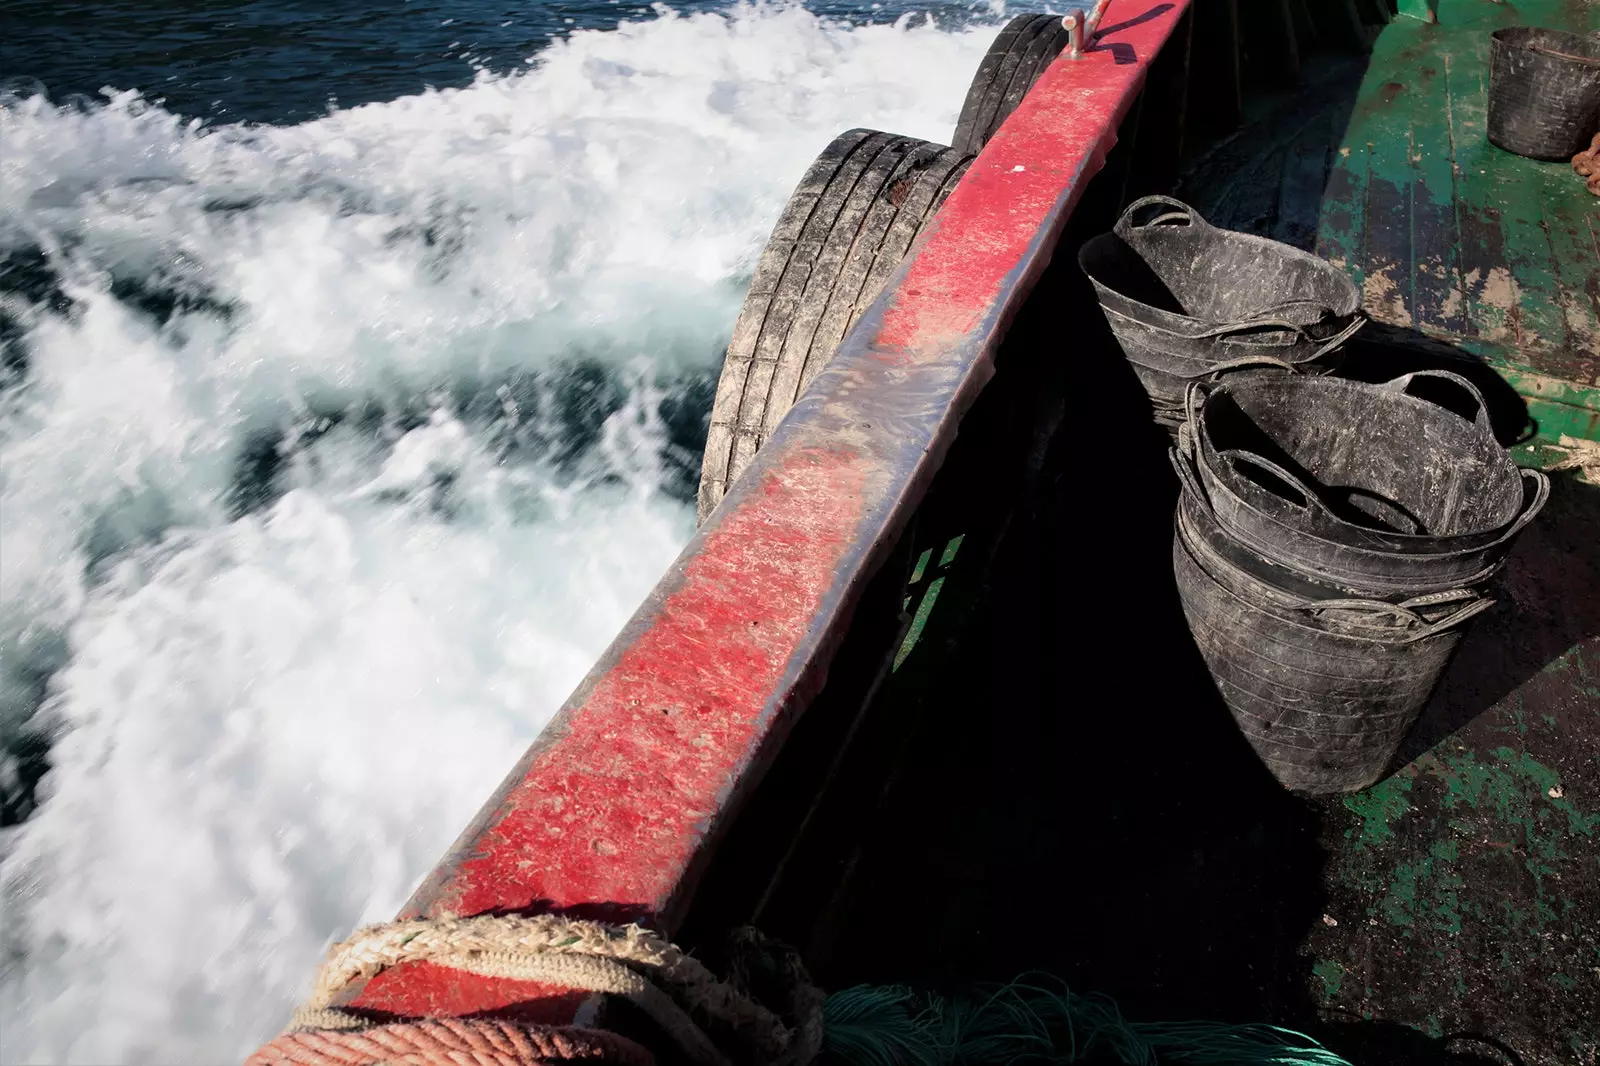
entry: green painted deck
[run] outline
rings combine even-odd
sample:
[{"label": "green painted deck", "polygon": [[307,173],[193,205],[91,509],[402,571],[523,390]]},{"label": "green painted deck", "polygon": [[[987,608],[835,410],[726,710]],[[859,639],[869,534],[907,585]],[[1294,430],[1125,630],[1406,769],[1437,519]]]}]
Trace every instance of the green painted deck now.
[{"label": "green painted deck", "polygon": [[1313,993],[1326,1016],[1381,1018],[1406,1024],[1432,1036],[1464,1032],[1490,1035],[1532,1063],[1600,1063],[1600,636],[1600,488],[1560,476],[1549,504],[1515,551],[1498,588],[1501,606],[1472,631],[1403,754],[1408,764],[1366,793],[1319,803],[1327,919],[1313,926],[1303,948],[1313,963]]},{"label": "green painted deck", "polygon": [[[784,811],[819,788],[804,767],[842,755],[835,776],[794,844],[755,814],[725,846],[733,856],[790,846],[776,880],[742,888],[711,876],[701,894],[709,929],[735,914],[798,946],[824,987],[895,982],[952,990],[1040,971],[1113,998],[1132,1020],[1270,1021],[1311,1033],[1360,1066],[1600,1066],[1600,488],[1560,474],[1549,504],[1520,540],[1499,586],[1499,604],[1479,620],[1386,781],[1362,795],[1311,800],[1282,790],[1253,756],[1210,682],[1180,613],[1170,562],[1175,485],[1165,435],[1148,422],[1148,404],[1109,336],[1060,360],[1060,320],[1095,321],[1059,266],[1009,336],[995,380],[969,416],[898,561],[887,566],[858,617],[873,620],[895,651],[881,675],[874,655],[839,662],[751,809]],[[903,610],[896,628],[884,599]]]},{"label": "green painted deck", "polygon": [[1485,140],[1489,33],[1502,26],[1530,23],[1587,32],[1600,30],[1600,5],[1577,0],[1528,0],[1516,5],[1485,0],[1442,0],[1436,25],[1399,17],[1379,34],[1368,62],[1307,69],[1312,91],[1295,94],[1198,167],[1185,190],[1217,224],[1261,232],[1311,248],[1350,271],[1385,341],[1451,350],[1486,362],[1525,398],[1538,440],[1554,443],[1563,435],[1600,440],[1600,204],[1565,163],[1534,162],[1497,149]]},{"label": "green painted deck", "polygon": [[[1485,1062],[1600,1063],[1600,487],[1559,478],[1551,502],[1514,554],[1499,587],[1504,606],[1476,627],[1406,748],[1404,767],[1367,794],[1312,803],[1323,862],[1318,886],[1325,912],[1299,940],[1319,1017],[1397,1024],[1433,1038],[1474,1033],[1515,1051],[1519,1059],[1477,1049]],[[1437,25],[1400,17],[1379,33],[1369,58],[1328,60],[1306,71],[1311,90],[1263,103],[1250,126],[1193,167],[1182,191],[1218,223],[1296,243],[1344,266],[1361,288],[1374,325],[1351,356],[1356,374],[1381,381],[1424,352],[1432,364],[1489,369],[1518,395],[1490,398],[1503,439],[1553,445],[1566,436],[1600,441],[1600,204],[1565,163],[1534,162],[1497,149],[1485,140],[1489,33],[1503,25],[1538,24],[1583,32],[1600,30],[1600,5],[1576,0],[1440,0]],[[1543,448],[1523,450],[1524,461],[1549,461],[1563,453]]]},{"label": "green painted deck", "polygon": [[[1180,613],[1170,564],[1176,487],[1161,432],[1075,266],[1074,243],[1110,226],[1120,200],[1114,164],[1096,180],[1054,265],[1008,335],[995,377],[970,414],[895,560],[874,581],[825,686],[722,850],[740,858],[709,874],[697,900],[706,937],[737,915],[798,946],[825,987],[897,981],[949,989],[1041,970],[1115,999],[1130,1019],[1271,1021],[1311,1032],[1359,1066],[1600,1066],[1600,489],[1566,473],[1508,561],[1494,608],[1477,622],[1386,781],[1361,795],[1311,800],[1284,792],[1255,759],[1216,693]],[[1386,26],[1371,57],[1302,53],[1307,86],[1250,102],[1246,126],[1198,160],[1177,192],[1221,225],[1263,233],[1339,256],[1385,319],[1345,368],[1381,380],[1437,359],[1482,383],[1502,439],[1557,441],[1562,433],[1596,438],[1595,277],[1600,204],[1564,166],[1523,161],[1482,144],[1482,38],[1501,21],[1594,26],[1600,7],[1522,0],[1520,10],[1486,0],[1439,0],[1439,27],[1401,18]],[[783,857],[776,876],[745,880],[767,852]]]}]

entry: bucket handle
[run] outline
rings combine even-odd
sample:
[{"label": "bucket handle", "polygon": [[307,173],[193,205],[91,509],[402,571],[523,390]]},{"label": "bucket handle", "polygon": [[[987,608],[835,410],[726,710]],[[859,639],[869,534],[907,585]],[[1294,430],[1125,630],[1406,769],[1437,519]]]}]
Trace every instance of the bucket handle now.
[{"label": "bucket handle", "polygon": [[1327,354],[1340,346],[1366,325],[1368,318],[1365,312],[1358,309],[1355,313],[1351,323],[1337,334],[1323,343],[1307,362],[1313,361]]},{"label": "bucket handle", "polygon": [[[1267,309],[1259,316],[1196,330],[1178,329],[1152,323],[1141,323],[1145,328],[1191,340],[1217,338],[1259,331],[1282,331],[1296,334],[1307,340],[1316,341],[1306,324],[1281,317],[1265,317],[1287,305]],[[1318,358],[1342,344],[1366,324],[1366,317],[1358,312],[1350,323],[1337,334],[1320,342],[1318,350],[1309,359]]]},{"label": "bucket handle", "polygon": [[1318,495],[1307,486],[1297,477],[1278,464],[1252,452],[1239,449],[1229,449],[1217,452],[1219,457],[1227,460],[1236,467],[1241,463],[1253,466],[1266,471],[1284,483],[1302,497],[1305,502],[1297,505],[1293,500],[1268,488],[1261,486],[1267,492],[1302,511],[1318,514],[1326,518],[1337,520]]},{"label": "bucket handle", "polygon": [[1530,481],[1534,482],[1534,492],[1532,501],[1525,505],[1518,517],[1509,525],[1496,543],[1502,543],[1519,533],[1541,510],[1548,498],[1550,491],[1550,481],[1548,475],[1539,470],[1523,469],[1520,474],[1525,482]]},{"label": "bucket handle", "polygon": [[1197,502],[1209,510],[1210,502],[1194,468],[1194,459],[1192,453],[1192,440],[1188,437],[1190,426],[1186,423],[1179,426],[1179,443],[1169,450],[1169,457],[1181,484],[1183,491],[1189,495]]},{"label": "bucket handle", "polygon": [[1300,368],[1294,364],[1275,357],[1263,355],[1259,356],[1251,355],[1218,362],[1203,369],[1187,375],[1172,375],[1182,380],[1216,382],[1217,376],[1231,371],[1254,368],[1274,368],[1293,373],[1301,373]]},{"label": "bucket handle", "polygon": [[[1210,228],[1210,224],[1192,207],[1174,198],[1157,194],[1143,197],[1134,201],[1127,206],[1112,229],[1114,233],[1125,240],[1135,229],[1143,229],[1166,225],[1185,225]],[[1143,209],[1158,205],[1168,209],[1143,223],[1134,223],[1134,216]]]},{"label": "bucket handle", "polygon": [[[1472,420],[1477,427],[1492,434],[1492,427],[1488,417],[1487,404],[1481,392],[1467,379],[1450,371],[1436,370],[1422,370],[1408,373],[1383,384],[1381,388],[1386,391],[1409,395],[1410,386],[1415,379],[1421,377],[1437,378],[1449,382],[1468,394],[1477,405],[1475,414]],[[1412,397],[1431,403],[1423,397]]]},{"label": "bucket handle", "polygon": [[[1255,331],[1278,330],[1296,333],[1309,340],[1314,340],[1306,325],[1283,318],[1258,317],[1216,326],[1187,335],[1193,339],[1221,337]],[[1318,349],[1304,361],[1312,361],[1337,348],[1365,326],[1367,317],[1358,311],[1349,324],[1333,336],[1320,343]],[[1271,308],[1265,314],[1279,308]]]},{"label": "bucket handle", "polygon": [[[1316,600],[1302,600],[1298,606],[1303,610],[1313,614],[1332,609],[1361,611],[1392,616],[1402,623],[1418,626],[1399,643],[1408,644],[1423,640],[1462,624],[1493,606],[1496,601],[1481,597],[1471,589],[1457,589],[1447,592],[1426,594],[1397,603],[1360,598]],[[1417,612],[1416,608],[1461,600],[1468,601],[1459,609],[1431,623]]]},{"label": "bucket handle", "polygon": [[1186,444],[1187,455],[1194,456],[1195,442],[1193,436],[1199,424],[1198,416],[1210,391],[1208,384],[1197,380],[1191,380],[1187,383],[1183,404],[1183,420],[1180,426],[1179,444]]}]

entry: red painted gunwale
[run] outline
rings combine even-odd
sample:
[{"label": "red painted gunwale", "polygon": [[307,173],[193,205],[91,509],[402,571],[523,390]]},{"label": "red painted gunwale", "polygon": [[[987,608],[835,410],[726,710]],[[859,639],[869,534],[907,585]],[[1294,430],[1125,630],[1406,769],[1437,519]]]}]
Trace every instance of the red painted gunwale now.
[{"label": "red painted gunwale", "polygon": [[[1048,262],[1064,224],[1091,177],[1099,170],[1152,61],[1187,8],[1190,0],[1114,0],[1096,47],[1080,60],[1057,59],[982,152],[885,291],[556,717],[403,911],[402,917],[553,911],[646,923],[672,935],[718,840],[821,685],[861,592],[919,503],[965,412],[992,372],[992,358],[1006,327]],[[349,998],[349,1006],[408,1017],[505,1012],[552,1022],[572,1020],[584,997],[541,986],[410,963],[379,974]]]}]

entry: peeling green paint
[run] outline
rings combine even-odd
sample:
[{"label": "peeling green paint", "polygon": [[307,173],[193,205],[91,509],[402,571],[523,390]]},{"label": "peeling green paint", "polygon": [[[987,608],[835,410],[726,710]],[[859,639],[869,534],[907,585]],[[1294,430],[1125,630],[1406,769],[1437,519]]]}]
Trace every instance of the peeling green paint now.
[{"label": "peeling green paint", "polygon": [[[938,560],[938,575],[929,580],[913,615],[911,623],[891,665],[891,670],[897,673],[920,639],[945,583],[945,572],[955,560],[964,539],[965,533],[951,538],[946,544]],[[916,563],[908,585],[913,588],[924,578],[933,549],[924,550]],[[902,598],[902,609],[907,610],[916,597],[914,593]]]},{"label": "peeling green paint", "polygon": [[[1454,737],[1387,782],[1330,806],[1342,822],[1329,827],[1344,843],[1329,856],[1336,905],[1349,914],[1367,912],[1368,950],[1351,955],[1344,929],[1322,929],[1308,947],[1315,955],[1313,990],[1325,1005],[1351,1010],[1374,1001],[1389,1004],[1383,1016],[1431,1032],[1457,1024],[1454,1004],[1469,1004],[1484,997],[1583,998],[1590,982],[1600,984],[1600,944],[1596,944],[1592,910],[1578,908],[1571,893],[1589,899],[1600,838],[1600,815],[1587,810],[1587,782],[1565,783],[1561,774],[1524,747],[1491,741],[1480,748]],[[1518,737],[1508,700],[1477,729],[1482,738]],[[1404,988],[1399,1001],[1392,983],[1400,973],[1432,976]],[[1408,1003],[1409,1012],[1395,1016],[1396,1003]],[[1372,991],[1374,975],[1388,991]]]},{"label": "peeling green paint", "polygon": [[1361,818],[1358,840],[1361,845],[1372,846],[1394,838],[1394,832],[1391,824],[1406,812],[1410,806],[1408,795],[1412,786],[1411,775],[1399,774],[1363,792],[1345,797],[1344,806]]},{"label": "peeling green paint", "polygon": [[[1503,607],[1480,623],[1424,719],[1435,746],[1395,776],[1358,795],[1315,800],[1326,858],[1317,908],[1338,921],[1309,919],[1303,942],[1305,995],[1344,1018],[1376,1019],[1420,1033],[1490,1031],[1532,1062],[1600,1062],[1600,777],[1600,613],[1600,552],[1590,531],[1600,528],[1600,491],[1564,474],[1496,589]],[[1568,0],[1438,0],[1438,25],[1397,18],[1382,31],[1349,109],[1324,136],[1299,117],[1265,129],[1252,174],[1285,173],[1307,143],[1326,144],[1331,167],[1317,206],[1316,251],[1348,272],[1395,343],[1440,342],[1493,369],[1526,401],[1533,439],[1513,452],[1521,465],[1547,467],[1570,456],[1555,445],[1563,435],[1600,441],[1600,303],[1595,303],[1594,204],[1564,165],[1519,159],[1485,142],[1488,37],[1498,26],[1523,23],[1600,31],[1600,4]],[[1220,200],[1237,225],[1272,226],[1274,206],[1246,215],[1234,190],[1235,168]],[[1288,188],[1247,176],[1282,206]]]},{"label": "peeling green paint", "polygon": [[1392,926],[1401,927],[1409,936],[1411,928],[1419,925],[1429,933],[1458,934],[1463,927],[1459,893],[1465,886],[1464,878],[1449,865],[1459,858],[1459,849],[1453,838],[1434,842],[1427,858],[1415,863],[1400,863],[1395,867],[1380,908],[1382,914]]},{"label": "peeling green paint", "polygon": [[1325,959],[1319,961],[1312,966],[1312,973],[1322,980],[1324,1000],[1331,1003],[1338,995],[1342,986],[1344,974],[1344,967],[1337,960]]},{"label": "peeling green paint", "polygon": [[1559,835],[1552,812],[1564,817],[1567,832],[1591,839],[1600,828],[1600,813],[1590,814],[1578,809],[1564,794],[1559,773],[1540,763],[1526,752],[1501,745],[1492,752],[1494,762],[1481,763],[1473,752],[1444,753],[1432,762],[1446,786],[1445,807],[1489,807],[1501,822],[1521,830],[1529,852],[1548,859],[1559,855],[1552,837]]}]

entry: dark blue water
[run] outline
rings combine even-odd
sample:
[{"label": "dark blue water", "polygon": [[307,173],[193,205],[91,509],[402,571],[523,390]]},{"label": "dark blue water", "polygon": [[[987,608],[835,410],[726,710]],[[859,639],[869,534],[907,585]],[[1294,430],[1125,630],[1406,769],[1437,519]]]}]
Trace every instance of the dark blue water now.
[{"label": "dark blue water", "polygon": [[[104,89],[136,89],[173,112],[214,121],[280,123],[301,121],[325,113],[331,105],[345,107],[399,97],[430,86],[442,88],[468,85],[480,69],[502,74],[526,63],[553,38],[581,29],[614,29],[620,20],[650,17],[652,9],[631,0],[382,0],[153,0],[0,0],[0,82],[25,91],[43,89],[57,103],[77,98],[100,99]],[[989,3],[960,0],[916,3],[905,0],[813,0],[805,6],[816,13],[854,23],[891,21],[909,12],[930,12],[944,25],[960,25],[991,12]],[[680,12],[727,9],[726,0],[689,0],[671,5]]]}]

